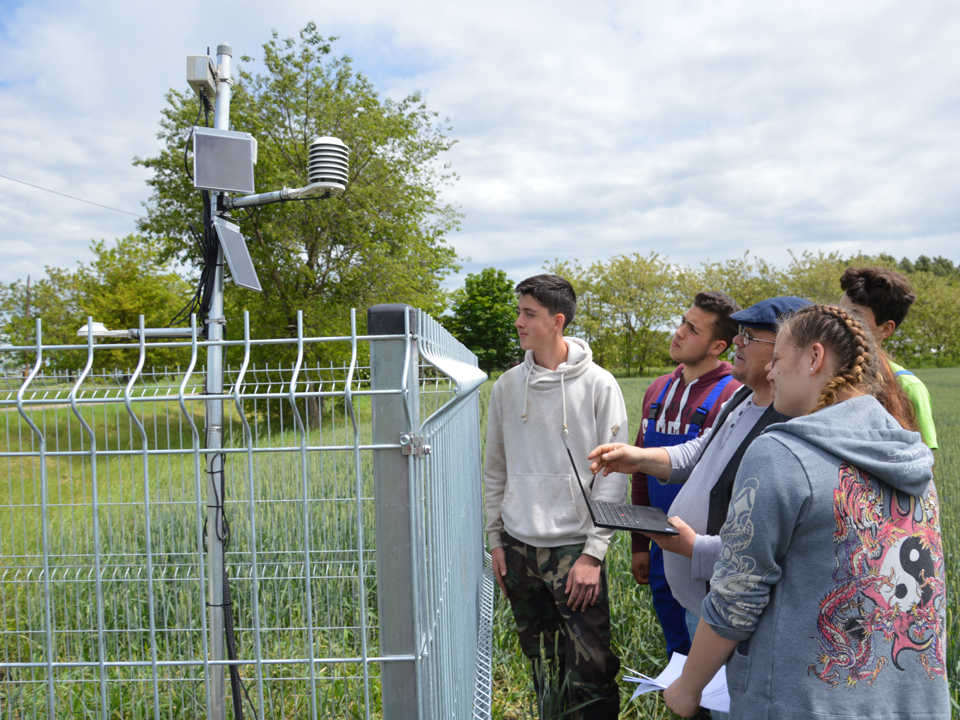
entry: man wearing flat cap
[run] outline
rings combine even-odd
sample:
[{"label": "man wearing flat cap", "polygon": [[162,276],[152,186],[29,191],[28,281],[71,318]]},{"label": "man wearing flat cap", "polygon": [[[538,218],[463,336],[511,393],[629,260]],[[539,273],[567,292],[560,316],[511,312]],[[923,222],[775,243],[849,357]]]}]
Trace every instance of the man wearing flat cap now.
[{"label": "man wearing flat cap", "polygon": [[[784,296],[764,300],[729,317],[739,325],[739,332],[734,338],[736,353],[732,376],[743,384],[724,406],[709,432],[702,436],[672,447],[641,448],[623,444],[601,445],[590,454],[592,472],[649,473],[665,483],[685,483],[669,509],[670,523],[680,531],[677,536],[649,535],[664,551],[664,567],[667,580],[675,598],[685,609],[691,640],[701,617],[701,605],[709,589],[709,583],[722,546],[719,531],[726,518],[734,480],[742,457],[750,443],[768,426],[789,419],[774,410],[772,392],[767,379],[766,365],[770,362],[779,322],[812,303],[801,298]],[[714,719],[723,716],[713,712]]]}]

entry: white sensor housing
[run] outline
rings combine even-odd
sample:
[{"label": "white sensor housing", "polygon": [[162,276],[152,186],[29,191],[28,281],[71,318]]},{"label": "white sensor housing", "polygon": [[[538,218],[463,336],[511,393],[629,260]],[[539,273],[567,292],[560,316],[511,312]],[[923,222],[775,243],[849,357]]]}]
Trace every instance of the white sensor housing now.
[{"label": "white sensor housing", "polygon": [[348,167],[349,149],[340,139],[333,137],[319,137],[312,142],[309,149],[308,164],[308,184],[303,194],[308,195],[323,193],[327,192],[338,195],[344,192],[348,179]]}]

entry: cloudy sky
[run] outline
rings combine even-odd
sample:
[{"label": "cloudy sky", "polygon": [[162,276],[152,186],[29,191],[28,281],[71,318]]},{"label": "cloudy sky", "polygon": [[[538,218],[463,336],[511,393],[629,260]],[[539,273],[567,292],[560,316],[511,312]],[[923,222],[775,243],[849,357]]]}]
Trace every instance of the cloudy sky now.
[{"label": "cloudy sky", "polygon": [[[781,265],[803,250],[884,252],[909,257],[942,255],[960,264],[960,10],[949,0],[921,3],[833,0],[778,3],[756,0],[649,2],[488,1],[483,3],[375,0],[193,3],[102,0],[0,0],[0,265],[0,282],[42,276],[46,265],[68,267],[89,259],[88,243],[130,234],[149,197],[145,170],[131,166],[131,159],[157,154],[156,125],[168,87],[185,88],[185,57],[229,41],[237,55],[257,55],[272,29],[290,37],[312,19],[324,34],[340,36],[335,52],[350,55],[382,95],[398,98],[420,89],[430,108],[451,119],[456,145],[449,158],[461,179],[446,195],[466,215],[460,231],[451,237],[468,273],[496,265],[516,280],[539,271],[546,260],[602,260],[621,253],[655,251],[688,265],[752,253]],[[130,213],[124,214],[35,189],[24,182]]]}]

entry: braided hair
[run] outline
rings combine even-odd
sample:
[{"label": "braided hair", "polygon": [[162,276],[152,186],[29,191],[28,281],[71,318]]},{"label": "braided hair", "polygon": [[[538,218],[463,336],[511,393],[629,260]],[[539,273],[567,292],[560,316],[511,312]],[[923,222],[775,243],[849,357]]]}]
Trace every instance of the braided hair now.
[{"label": "braided hair", "polygon": [[856,388],[876,396],[883,383],[881,377],[874,339],[855,317],[842,308],[828,305],[814,305],[799,310],[781,324],[779,332],[785,332],[791,344],[798,348],[806,348],[818,342],[831,351],[837,363],[834,375],[823,388],[813,411],[835,404],[843,391],[849,388]]}]

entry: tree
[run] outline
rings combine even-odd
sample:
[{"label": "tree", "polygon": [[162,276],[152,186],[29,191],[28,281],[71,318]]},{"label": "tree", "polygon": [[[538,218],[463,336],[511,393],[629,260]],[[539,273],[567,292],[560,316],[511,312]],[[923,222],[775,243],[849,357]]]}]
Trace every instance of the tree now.
[{"label": "tree", "polygon": [[[160,259],[159,251],[141,236],[131,235],[110,246],[103,240],[91,243],[90,248],[95,258],[89,265],[80,264],[76,270],[46,267],[48,277],[28,287],[21,280],[0,289],[0,308],[6,316],[0,331],[7,342],[16,345],[31,345],[35,343],[35,322],[38,317],[42,320],[43,344],[48,345],[82,345],[87,341],[76,334],[90,316],[110,329],[138,328],[140,314],[144,314],[146,327],[166,327],[186,301],[191,289],[190,284],[174,272],[169,263]],[[95,368],[102,369],[134,367],[138,359],[132,350],[98,350],[95,354]],[[86,351],[49,353],[46,360],[51,367],[60,370],[77,370],[86,363]],[[181,363],[189,357],[186,351],[167,348],[150,348],[147,365],[160,366]]]},{"label": "tree", "polygon": [[492,370],[505,368],[522,355],[514,323],[516,319],[516,296],[514,292],[514,283],[508,279],[504,271],[486,267],[480,274],[469,274],[465,279],[464,287],[454,291],[452,299],[453,316],[445,323],[454,335],[477,356],[479,365],[489,374]]},{"label": "tree", "polygon": [[682,300],[683,271],[654,252],[645,257],[635,253],[613,257],[606,264],[594,263],[590,268],[594,279],[594,290],[600,302],[615,317],[619,330],[621,361],[629,374],[634,367],[639,373],[655,361],[659,364],[663,360],[665,347],[664,333],[685,310]]},{"label": "tree", "polygon": [[925,255],[921,255],[913,264],[906,257],[901,261],[900,268],[907,268],[902,271],[912,274],[912,273],[917,272],[931,273],[936,276],[945,277],[958,274],[958,269],[950,259],[938,256],[932,260]]},{"label": "tree", "polygon": [[780,284],[782,280],[775,269],[762,259],[750,257],[749,250],[741,257],[721,262],[702,262],[700,269],[689,273],[685,291],[686,305],[691,305],[697,293],[708,291],[722,291],[735,300],[742,308],[746,308],[764,299],[782,294]]},{"label": "tree", "polygon": [[[264,289],[263,293],[228,291],[225,301],[230,317],[250,309],[253,333],[268,337],[291,333],[299,309],[304,311],[305,334],[314,336],[341,334],[348,329],[349,307],[363,308],[381,302],[406,302],[436,313],[443,309],[442,277],[457,267],[455,253],[445,242],[446,235],[458,226],[460,214],[441,199],[441,189],[456,177],[439,159],[454,144],[417,92],[399,101],[380,98],[367,79],[354,70],[350,57],[332,57],[333,38],[323,39],[312,22],[299,33],[299,40],[273,37],[263,45],[264,75],[240,69],[231,104],[231,128],[249,132],[258,140],[257,184],[260,191],[307,185],[308,144],[318,136],[338,136],[350,149],[349,181],[345,194],[334,199],[268,205],[238,218]],[[189,226],[199,224],[202,200],[184,169],[184,146],[201,109],[192,92],[169,91],[158,134],[165,146],[159,156],[134,162],[153,171],[151,205],[140,229],[158,244],[164,256],[196,268],[203,264]],[[334,352],[331,343],[311,346],[315,353]]]},{"label": "tree", "polygon": [[[36,320],[41,319],[42,342],[46,345],[80,344],[75,331],[84,323],[80,318],[82,312],[79,307],[76,286],[71,272],[54,268],[46,267],[48,277],[32,282],[19,281],[0,287],[0,310],[3,316],[0,332],[3,342],[16,346],[31,346],[36,344]],[[47,355],[47,361],[57,370],[80,367],[85,358],[77,353],[65,357],[63,354]],[[25,367],[32,366],[36,357],[31,353],[15,360]],[[4,353],[5,362],[11,362],[11,354]]]},{"label": "tree", "polygon": [[960,362],[960,327],[957,323],[957,318],[960,313],[960,275],[931,272],[915,272],[908,277],[917,294],[917,299],[910,309],[904,322],[884,344],[885,349],[899,362],[911,367],[934,366],[954,366]]},{"label": "tree", "polygon": [[577,296],[577,309],[571,325],[565,330],[565,334],[576,336],[586,341],[591,348],[595,362],[602,367],[615,367],[620,365],[620,344],[619,329],[615,316],[604,303],[596,291],[596,283],[593,273],[594,267],[584,268],[578,261],[562,262],[557,259],[552,263],[545,266],[547,272],[563,277],[571,283]]}]

